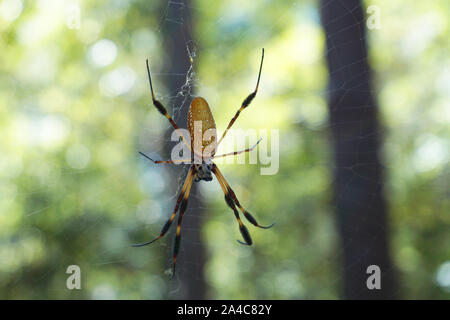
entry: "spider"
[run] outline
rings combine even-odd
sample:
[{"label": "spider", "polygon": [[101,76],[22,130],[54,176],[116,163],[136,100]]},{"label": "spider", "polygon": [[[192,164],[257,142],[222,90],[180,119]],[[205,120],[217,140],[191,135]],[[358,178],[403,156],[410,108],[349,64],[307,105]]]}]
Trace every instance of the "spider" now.
[{"label": "spider", "polygon": [[[211,181],[213,177],[212,174],[215,175],[223,191],[227,205],[232,209],[239,225],[239,229],[245,242],[237,240],[240,243],[246,245],[252,245],[252,240],[248,230],[241,219],[237,207],[241,211],[247,220],[252,224],[257,227],[265,229],[271,228],[274,224],[267,226],[261,226],[251,214],[242,207],[235,194],[212,159],[240,154],[254,149],[261,139],[253,146],[244,150],[219,155],[215,155],[218,146],[243,110],[248,107],[257,94],[259,85],[264,57],[264,49],[262,49],[262,53],[256,87],[254,91],[242,102],[241,106],[232,119],[218,142],[215,139],[216,128],[214,119],[207,102],[203,97],[197,97],[191,102],[188,113],[187,124],[191,139],[190,145],[184,136],[180,131],[180,128],[169,114],[163,104],[155,98],[152,83],[148,59],[146,61],[149,83],[153,104],[160,113],[165,116],[191,151],[191,157],[190,162],[185,162],[188,160],[166,160],[156,161],[139,151],[139,153],[156,164],[164,163],[169,164],[186,163],[191,165],[177,199],[175,207],[170,217],[164,225],[159,235],[152,240],[144,243],[131,245],[134,247],[140,247],[148,245],[163,237],[168,231],[179,210],[177,226],[173,250],[173,258],[172,277],[175,273],[175,270],[178,252],[180,248],[181,234],[181,225],[184,213],[187,207],[188,200],[193,182],[206,181]],[[195,143],[196,131],[195,122],[200,122],[201,126],[201,130],[200,134],[204,134],[208,130],[212,130],[214,133],[210,140],[206,141],[202,138],[201,143]],[[200,157],[194,162],[194,155]],[[209,152],[205,151],[209,148]]]}]

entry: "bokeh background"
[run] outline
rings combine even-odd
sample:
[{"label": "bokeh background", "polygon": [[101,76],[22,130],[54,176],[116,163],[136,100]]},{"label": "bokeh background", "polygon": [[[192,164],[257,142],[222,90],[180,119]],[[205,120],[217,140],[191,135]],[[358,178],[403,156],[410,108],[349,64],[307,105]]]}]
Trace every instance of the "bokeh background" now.
[{"label": "bokeh background", "polygon": [[[221,299],[342,299],[343,265],[332,192],[334,166],[327,101],[327,49],[320,17],[321,2],[288,0],[278,1],[154,1],[134,0],[112,1],[0,0],[0,299],[161,299],[187,297],[196,288],[195,297]],[[399,298],[450,299],[450,222],[449,183],[450,3],[444,0],[428,1],[363,1],[363,8],[376,4],[381,10],[381,28],[368,30],[369,63],[374,72],[373,93],[379,105],[380,134],[384,142],[382,147],[385,181],[372,181],[385,184],[388,209],[390,256],[397,272]],[[235,127],[245,129],[280,130],[280,170],[276,175],[260,176],[260,165],[223,164],[219,166],[245,207],[263,224],[277,223],[270,231],[249,227],[255,244],[250,248],[235,243],[240,236],[231,210],[227,207],[217,181],[199,183],[187,213],[178,274],[170,281],[172,233],[147,248],[130,248],[130,244],[149,240],[157,234],[172,210],[184,174],[180,168],[154,165],[138,155],[139,150],[160,158],[170,157],[169,123],[151,105],[144,59],[150,58],[156,95],[183,126],[183,115],[193,95],[207,98],[219,129],[224,129],[243,99],[253,90],[262,46],[267,50],[260,89],[252,105],[242,113]],[[67,266],[79,265],[82,273],[82,290],[66,289]]]}]

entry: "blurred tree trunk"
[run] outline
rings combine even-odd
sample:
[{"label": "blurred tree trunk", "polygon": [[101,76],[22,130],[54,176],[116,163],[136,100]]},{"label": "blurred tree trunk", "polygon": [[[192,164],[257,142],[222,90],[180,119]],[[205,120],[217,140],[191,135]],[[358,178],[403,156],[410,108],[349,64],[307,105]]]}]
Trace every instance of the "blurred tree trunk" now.
[{"label": "blurred tree trunk", "polygon": [[[365,25],[366,21],[360,0],[321,0],[320,5],[322,24],[326,34],[327,58],[329,73],[329,106],[330,124],[334,154],[334,198],[343,256],[343,294],[346,299],[387,299],[396,297],[395,277],[389,253],[388,235],[387,207],[384,195],[384,183],[383,170],[380,158],[382,137],[377,112],[377,108],[371,81],[372,72],[368,63]],[[381,270],[381,289],[368,290],[366,282],[369,276],[366,269],[371,265],[378,265]]]},{"label": "blurred tree trunk", "polygon": [[[163,24],[161,37],[164,44],[165,63],[168,67],[166,72],[175,75],[166,77],[166,87],[171,93],[170,105],[166,100],[165,103],[180,128],[187,128],[187,114],[190,102],[191,87],[186,85],[186,76],[191,66],[187,46],[192,44],[191,31],[189,29],[193,27],[193,21],[191,17],[190,0],[184,0],[176,3],[162,4],[167,7],[166,20]],[[205,299],[206,291],[206,282],[204,276],[205,252],[206,250],[200,237],[204,212],[200,195],[196,183],[194,182],[188,203],[188,207],[183,217],[181,246],[177,261],[177,272],[172,283],[176,299]],[[171,193],[174,194],[179,191],[186,173],[180,166],[169,166],[168,171],[171,175]],[[173,131],[171,126],[167,133],[165,154],[170,156],[174,142],[168,142]],[[175,115],[170,107],[179,110]],[[175,232],[171,232],[170,236],[172,241]]]}]

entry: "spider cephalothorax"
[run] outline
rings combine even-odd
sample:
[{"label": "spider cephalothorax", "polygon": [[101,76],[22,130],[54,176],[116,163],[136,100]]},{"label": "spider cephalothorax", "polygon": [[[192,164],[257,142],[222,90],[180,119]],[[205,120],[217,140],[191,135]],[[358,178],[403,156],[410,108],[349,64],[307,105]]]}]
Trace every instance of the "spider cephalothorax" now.
[{"label": "spider cephalothorax", "polygon": [[193,165],[194,169],[194,182],[198,182],[202,180],[207,181],[211,181],[213,177],[212,176],[212,163],[209,164],[203,161],[202,164],[195,164]]},{"label": "spider cephalothorax", "polygon": [[[215,140],[216,130],[215,121],[206,100],[200,97],[195,98],[191,103],[188,111],[187,124],[191,140],[190,144],[180,131],[179,127],[173,119],[168,113],[160,101],[156,100],[153,90],[149,67],[147,62],[147,68],[153,104],[162,115],[166,117],[174,128],[179,134],[191,151],[192,159],[167,160],[157,161],[140,152],[144,156],[155,163],[167,163],[174,164],[187,163],[191,165],[176,202],[175,208],[159,234],[155,239],[141,244],[133,245],[138,247],[147,245],[161,238],[166,234],[179,211],[178,223],[176,231],[173,255],[173,275],[175,272],[176,261],[180,246],[181,236],[181,224],[184,213],[186,209],[189,196],[193,182],[203,181],[212,181],[212,172],[216,177],[224,193],[227,205],[231,208],[238,223],[240,231],[245,241],[237,241],[243,244],[252,245],[252,240],[248,230],[242,221],[237,209],[239,209],[248,221],[255,226],[264,229],[272,227],[273,224],[266,227],[259,225],[253,216],[241,206],[234,192],[227,182],[217,166],[211,159],[235,155],[253,150],[260,140],[253,146],[244,150],[227,153],[219,155],[215,155],[217,147],[240,114],[252,101],[255,97],[258,89],[264,56],[264,48],[263,50],[256,88],[242,103],[240,108],[230,122],[219,141]],[[193,161],[194,157],[199,157],[199,161]]]}]

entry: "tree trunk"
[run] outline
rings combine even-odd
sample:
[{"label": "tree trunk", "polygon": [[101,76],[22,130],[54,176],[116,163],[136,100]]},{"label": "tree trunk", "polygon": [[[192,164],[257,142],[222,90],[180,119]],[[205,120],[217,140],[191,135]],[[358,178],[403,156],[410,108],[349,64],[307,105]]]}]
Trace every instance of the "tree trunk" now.
[{"label": "tree trunk", "polygon": [[[381,131],[377,114],[377,108],[371,81],[371,70],[368,63],[365,24],[366,22],[360,0],[320,0],[322,24],[326,34],[327,58],[329,73],[329,93],[328,102],[332,140],[334,151],[334,198],[343,256],[343,296],[348,299],[387,299],[396,297],[395,277],[389,253],[387,213],[387,207],[384,195],[384,180],[381,160]],[[367,268],[373,264],[381,269],[381,289],[368,289],[367,280],[373,272],[368,273]]]},{"label": "tree trunk", "polygon": [[[180,250],[177,260],[177,271],[172,284],[175,294],[174,299],[205,299],[206,291],[206,282],[204,276],[205,248],[200,237],[204,211],[196,183],[194,182],[189,199],[187,209],[184,215],[181,231],[182,236]],[[192,27],[191,8],[189,0],[167,5],[167,17],[162,29],[162,33],[167,62],[170,67],[167,72],[173,74],[183,74],[187,75],[191,65],[187,48],[192,43],[190,26]],[[173,116],[180,128],[187,128],[187,114],[190,102],[191,86],[184,86],[186,82],[186,76],[171,76],[166,78],[166,86],[170,91],[172,95],[178,95],[170,101],[170,105],[180,110]],[[172,194],[180,190],[179,186],[183,182],[180,177],[184,178],[187,172],[178,166],[171,165],[168,169],[171,175]],[[174,142],[167,142],[165,154],[170,156]],[[171,126],[167,133],[166,141],[170,141],[170,137],[173,131]],[[183,95],[178,94],[183,88]]]}]

